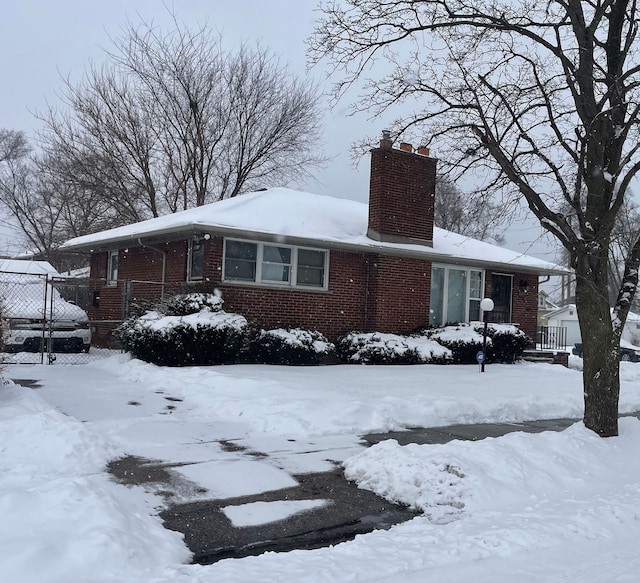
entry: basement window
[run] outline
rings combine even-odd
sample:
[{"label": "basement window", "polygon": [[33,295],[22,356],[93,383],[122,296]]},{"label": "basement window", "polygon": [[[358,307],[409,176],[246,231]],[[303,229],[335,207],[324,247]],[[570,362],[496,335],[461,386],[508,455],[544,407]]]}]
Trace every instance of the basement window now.
[{"label": "basement window", "polygon": [[296,246],[237,240],[225,239],[224,256],[224,281],[233,282],[241,282],[290,287],[322,289],[327,289],[327,275],[328,251]]}]

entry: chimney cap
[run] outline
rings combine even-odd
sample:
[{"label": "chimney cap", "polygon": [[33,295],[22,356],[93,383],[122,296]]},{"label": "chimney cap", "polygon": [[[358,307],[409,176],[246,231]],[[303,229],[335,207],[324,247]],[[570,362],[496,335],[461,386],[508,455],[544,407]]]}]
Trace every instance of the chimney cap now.
[{"label": "chimney cap", "polygon": [[390,130],[386,129],[385,129],[383,130],[382,131],[382,140],[391,140],[391,134]]}]

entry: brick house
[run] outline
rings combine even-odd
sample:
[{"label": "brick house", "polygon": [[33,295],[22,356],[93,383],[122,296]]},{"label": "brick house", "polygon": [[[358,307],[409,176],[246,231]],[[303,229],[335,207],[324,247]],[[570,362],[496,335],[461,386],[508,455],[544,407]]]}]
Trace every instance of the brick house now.
[{"label": "brick house", "polygon": [[383,139],[371,153],[370,204],[277,188],[257,192],[67,241],[63,248],[90,254],[92,304],[89,311],[98,343],[137,304],[188,289],[222,291],[226,311],[240,313],[251,322],[262,327],[293,325],[319,330],[332,339],[350,330],[404,333],[421,326],[480,320],[480,299],[490,296],[496,305],[488,320],[514,323],[535,339],[537,316],[538,277],[566,273],[562,267],[434,227],[434,205],[436,162],[427,149],[414,150],[408,143],[394,149],[390,140]]}]

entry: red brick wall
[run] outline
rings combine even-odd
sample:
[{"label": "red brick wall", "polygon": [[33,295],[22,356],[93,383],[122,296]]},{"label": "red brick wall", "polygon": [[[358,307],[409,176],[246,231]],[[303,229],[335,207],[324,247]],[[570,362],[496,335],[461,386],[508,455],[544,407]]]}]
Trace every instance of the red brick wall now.
[{"label": "red brick wall", "polygon": [[[264,327],[284,325],[295,325],[319,330],[333,340],[342,333],[353,330],[403,333],[428,324],[431,277],[430,262],[418,259],[330,250],[329,290],[321,291],[225,283],[221,282],[223,241],[219,236],[205,242],[205,258],[204,281],[194,285],[212,292],[216,287],[222,291],[226,310],[242,314],[253,324]],[[99,302],[90,309],[90,319],[119,321],[122,317],[124,280],[133,281],[130,288],[130,304],[139,304],[160,298],[162,270],[162,254],[149,248],[133,247],[119,252],[118,286],[106,286],[107,252],[92,254],[90,287],[99,295]],[[537,276],[513,274],[512,318],[530,337],[535,338],[537,322]],[[186,290],[187,241],[177,241],[155,246],[167,251],[167,295]],[[100,344],[113,325],[98,324],[96,340]],[[519,292],[519,280],[529,281],[528,295]],[[491,296],[491,271],[486,272],[486,295]]]},{"label": "red brick wall", "polygon": [[[538,309],[537,305],[538,289],[538,278],[536,275],[515,273],[510,274],[501,271],[500,275],[512,275],[513,286],[512,287],[512,316],[511,321],[521,329],[535,342],[537,331],[537,319]],[[492,272],[487,269],[485,277],[485,297],[491,297],[492,283]],[[520,281],[528,282],[528,293],[523,293],[520,289]],[[491,321],[490,315],[488,320]]]},{"label": "red brick wall", "polygon": [[364,255],[337,251],[331,251],[329,260],[330,270],[328,291],[303,290],[292,288],[281,288],[221,282],[222,264],[222,239],[215,238],[205,273],[222,293],[225,304],[225,310],[242,314],[252,323],[262,327],[293,325],[319,330],[333,340],[343,332],[363,328],[365,324],[366,298],[366,276],[367,264]]},{"label": "red brick wall", "polygon": [[369,207],[369,228],[381,234],[396,237],[405,237],[433,241],[435,180],[436,174],[436,160],[427,156],[390,148],[390,142],[383,142],[383,147],[372,150]]},{"label": "red brick wall", "polygon": [[429,321],[429,311],[431,276],[431,263],[423,260],[382,255],[371,255],[369,261],[369,290],[368,315],[366,328],[370,331],[397,333],[409,332],[418,327],[427,325]]}]

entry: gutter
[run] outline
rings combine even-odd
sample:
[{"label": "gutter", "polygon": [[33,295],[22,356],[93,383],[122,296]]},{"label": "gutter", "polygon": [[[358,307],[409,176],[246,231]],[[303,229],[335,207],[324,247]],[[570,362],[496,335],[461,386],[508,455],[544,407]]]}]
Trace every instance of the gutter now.
[{"label": "gutter", "polygon": [[[369,245],[339,241],[323,240],[291,236],[284,236],[235,228],[198,224],[175,226],[147,233],[147,239],[152,238],[158,243],[170,240],[186,239],[196,234],[209,234],[213,236],[237,238],[254,241],[261,241],[313,247],[325,249],[408,257],[451,265],[461,265],[486,269],[506,269],[510,272],[545,276],[570,274],[571,270],[566,268],[556,269],[514,264],[507,262],[498,262],[466,257],[460,257],[434,252],[432,248],[424,246],[424,250],[397,247],[392,244],[381,244],[375,240]],[[142,245],[164,253],[163,251],[141,242],[141,238],[134,235],[123,235],[103,241],[65,245],[61,247],[68,250],[101,251],[116,248],[136,240]]]}]

